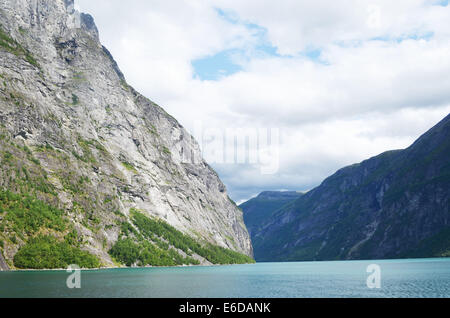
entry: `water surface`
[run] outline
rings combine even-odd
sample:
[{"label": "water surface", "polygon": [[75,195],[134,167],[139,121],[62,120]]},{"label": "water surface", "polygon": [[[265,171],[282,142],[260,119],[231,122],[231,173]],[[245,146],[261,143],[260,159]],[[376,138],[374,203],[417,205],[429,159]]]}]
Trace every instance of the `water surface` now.
[{"label": "water surface", "polygon": [[[445,258],[427,259],[317,262],[263,263],[243,265],[196,267],[139,268],[93,270],[81,272],[81,289],[68,289],[65,282],[70,274],[63,271],[36,271],[0,272],[0,297],[154,297],[179,297],[186,298],[209,297],[246,297],[366,297],[450,297],[450,258]],[[369,264],[378,264],[381,269],[381,289],[369,289],[365,283],[369,274],[365,271]]]}]

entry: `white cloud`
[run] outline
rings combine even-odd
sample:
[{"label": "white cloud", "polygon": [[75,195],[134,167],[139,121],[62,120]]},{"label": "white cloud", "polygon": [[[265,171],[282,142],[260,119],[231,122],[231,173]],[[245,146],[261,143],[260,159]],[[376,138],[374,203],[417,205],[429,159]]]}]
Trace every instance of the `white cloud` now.
[{"label": "white cloud", "polygon": [[434,9],[429,5],[433,1],[413,0],[399,0],[395,1],[381,0],[374,1],[354,0],[331,1],[327,0],[306,1],[290,0],[281,1],[261,0],[249,0],[245,1],[233,0],[216,0],[215,4],[220,7],[228,8],[234,11],[243,19],[267,28],[270,40],[278,47],[280,54],[294,54],[302,50],[307,46],[320,47],[331,43],[360,40],[366,40],[374,37],[388,34],[395,37],[421,30],[428,21],[424,16]]},{"label": "white cloud", "polygon": [[[125,5],[119,0],[78,0],[81,9],[94,15],[103,43],[109,48],[131,85],[161,105],[192,132],[196,120],[201,120],[205,126],[223,129],[230,127],[275,127],[281,130],[280,165],[278,175],[262,175],[258,169],[242,165],[215,165],[235,200],[251,196],[261,190],[280,189],[306,190],[320,183],[322,179],[344,165],[359,161],[389,149],[406,147],[416,138],[450,112],[450,6],[438,6],[427,0],[373,1],[350,0],[340,1],[264,1],[260,0],[168,1],[130,1]],[[241,49],[246,58],[236,58],[243,70],[215,81],[202,81],[195,76],[191,61],[229,49]],[[284,56],[259,54],[254,49],[262,39],[246,23],[255,24],[266,30],[266,39]],[[309,58],[303,53],[311,49],[320,49],[320,60]],[[233,15],[234,24],[218,14],[217,8]]]}]

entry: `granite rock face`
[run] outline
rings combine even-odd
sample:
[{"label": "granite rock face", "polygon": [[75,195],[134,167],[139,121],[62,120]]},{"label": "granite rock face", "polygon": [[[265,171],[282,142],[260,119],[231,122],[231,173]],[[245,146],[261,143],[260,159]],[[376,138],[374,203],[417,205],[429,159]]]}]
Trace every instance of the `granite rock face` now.
[{"label": "granite rock face", "polygon": [[9,267],[5,261],[1,253],[0,254],[0,271],[4,271],[9,269]]},{"label": "granite rock face", "polygon": [[[92,16],[75,11],[72,0],[0,0],[0,20],[2,36],[0,51],[0,116],[1,132],[15,144],[30,150],[33,157],[40,162],[39,168],[55,189],[58,200],[53,203],[68,213],[67,219],[76,226],[78,234],[86,238],[83,248],[98,256],[107,264],[113,265],[107,251],[118,238],[119,229],[115,222],[116,213],[128,217],[130,209],[135,209],[164,220],[179,230],[196,238],[252,256],[252,247],[241,212],[228,196],[225,187],[217,175],[201,157],[199,146],[188,132],[159,106],[137,92],[127,84],[124,76],[108,50],[100,44],[98,32]],[[21,243],[21,238],[16,245],[4,247],[4,257],[11,260]],[[3,173],[0,177],[0,187],[14,188],[13,181]],[[74,191],[73,184],[79,180],[86,180],[81,188]],[[21,157],[21,151],[13,154]]]},{"label": "granite rock face", "polygon": [[343,168],[324,180],[322,184],[299,198],[271,214],[270,218],[262,220],[252,232],[252,239],[257,261],[280,261],[356,259],[371,259],[417,257],[433,257],[450,256],[450,115],[447,115],[442,121],[419,138],[416,142],[406,149],[386,152],[357,164]]}]

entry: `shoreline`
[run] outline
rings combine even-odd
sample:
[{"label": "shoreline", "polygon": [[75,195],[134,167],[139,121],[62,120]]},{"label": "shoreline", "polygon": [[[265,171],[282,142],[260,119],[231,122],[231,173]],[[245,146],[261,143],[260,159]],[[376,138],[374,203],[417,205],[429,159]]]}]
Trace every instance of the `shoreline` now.
[{"label": "shoreline", "polygon": [[[159,268],[176,268],[199,267],[217,267],[222,266],[245,265],[252,265],[257,263],[253,263],[233,264],[220,264],[198,265],[184,265],[162,266],[138,266],[134,267],[120,266],[102,267],[96,268],[80,268],[81,271],[95,271],[111,269],[136,269]],[[54,269],[11,269],[0,271],[0,273],[5,272],[33,272],[64,271],[68,271],[68,268],[56,268]]]},{"label": "shoreline", "polygon": [[[442,256],[440,257],[423,257],[405,258],[383,259],[370,259],[344,260],[322,261],[295,261],[273,262],[256,262],[252,263],[232,264],[219,264],[197,265],[184,265],[162,266],[138,266],[134,267],[120,266],[116,266],[93,268],[81,268],[80,271],[95,271],[111,269],[135,269],[158,268],[172,268],[195,267],[215,267],[224,266],[247,265],[253,265],[267,263],[313,263],[320,262],[318,263],[333,262],[375,262],[398,261],[415,261],[438,260],[449,260],[450,257],[446,256]],[[0,274],[4,272],[37,272],[60,271],[67,271],[67,268],[58,268],[56,269],[11,269],[0,271]]]}]

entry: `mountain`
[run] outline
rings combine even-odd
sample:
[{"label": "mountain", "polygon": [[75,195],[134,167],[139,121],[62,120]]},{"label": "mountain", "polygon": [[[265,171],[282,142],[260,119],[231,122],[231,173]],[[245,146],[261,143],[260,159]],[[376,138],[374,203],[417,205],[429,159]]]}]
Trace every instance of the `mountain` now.
[{"label": "mountain", "polygon": [[[253,234],[259,232],[259,227],[263,224],[278,210],[284,206],[294,201],[302,195],[302,193],[293,191],[266,191],[261,193],[256,197],[249,200],[238,206],[243,212],[244,220],[251,238],[253,240],[255,239]],[[254,250],[254,258],[257,260],[265,255],[258,255],[259,250]]]},{"label": "mountain", "polygon": [[162,108],[137,92],[129,85],[109,51],[100,43],[98,31],[91,16],[74,10],[73,0],[0,0],[0,263],[3,268],[55,268],[74,263],[87,267],[123,265],[165,265],[251,262],[252,247],[240,210],[228,196],[224,185],[217,175],[201,157],[199,146],[190,134]]},{"label": "mountain", "polygon": [[450,256],[450,115],[447,115],[442,121],[423,135],[407,149],[401,150],[389,151],[359,163],[341,169],[323,181],[321,185],[273,213],[270,218],[260,224],[257,231],[251,231],[254,253],[259,261],[340,260],[347,259],[372,259]]},{"label": "mountain", "polygon": [[[259,225],[264,223],[274,212],[289,203],[300,197],[303,193],[292,191],[264,191],[257,196],[239,205],[239,208],[243,211],[244,221],[250,235],[258,229]],[[257,258],[256,253],[254,258]]]}]

